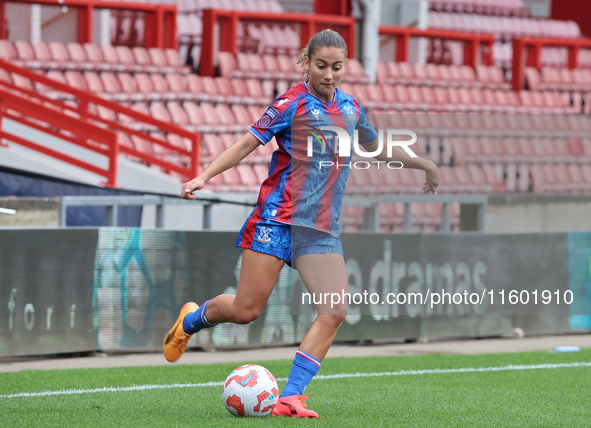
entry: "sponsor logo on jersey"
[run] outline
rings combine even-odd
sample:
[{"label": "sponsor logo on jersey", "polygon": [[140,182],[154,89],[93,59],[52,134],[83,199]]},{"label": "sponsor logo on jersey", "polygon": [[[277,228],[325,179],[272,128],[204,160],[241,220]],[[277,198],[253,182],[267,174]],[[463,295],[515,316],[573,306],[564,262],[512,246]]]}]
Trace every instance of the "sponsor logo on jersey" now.
[{"label": "sponsor logo on jersey", "polygon": [[285,99],[283,99],[279,101],[278,100],[277,107],[281,107],[280,106],[290,100],[287,98]]}]

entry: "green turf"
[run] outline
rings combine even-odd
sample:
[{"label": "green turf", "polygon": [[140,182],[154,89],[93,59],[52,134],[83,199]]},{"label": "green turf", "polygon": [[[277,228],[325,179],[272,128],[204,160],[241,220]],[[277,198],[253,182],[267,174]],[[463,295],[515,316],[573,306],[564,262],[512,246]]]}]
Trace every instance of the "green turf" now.
[{"label": "green turf", "polygon": [[[221,387],[192,388],[34,397],[0,398],[0,426],[138,426],[192,426],[196,427],[243,426],[318,426],[351,427],[377,426],[432,427],[496,427],[501,426],[530,427],[587,427],[591,425],[591,367],[579,367],[519,371],[431,374],[382,377],[314,380],[306,392],[315,394],[309,400],[310,408],[321,414],[319,420],[304,420],[283,418],[241,419],[232,417],[224,407],[221,397]],[[217,364],[213,365],[176,365],[152,367],[35,371],[0,374],[0,395],[51,390],[117,387],[150,384],[196,383],[223,380],[237,364]],[[544,352],[467,356],[441,355],[327,359],[323,364],[321,374],[394,371],[418,369],[481,367],[529,364],[591,362],[591,348],[579,353],[559,354]],[[261,363],[279,377],[286,377],[292,361],[268,361]]]}]

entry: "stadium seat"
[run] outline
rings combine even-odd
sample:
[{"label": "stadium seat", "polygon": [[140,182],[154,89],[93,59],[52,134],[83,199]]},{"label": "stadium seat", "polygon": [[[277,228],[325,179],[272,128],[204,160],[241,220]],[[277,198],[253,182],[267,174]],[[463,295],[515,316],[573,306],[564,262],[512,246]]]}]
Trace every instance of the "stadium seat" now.
[{"label": "stadium seat", "polygon": [[207,103],[202,103],[200,106],[204,121],[205,124],[211,127],[212,132],[219,133],[224,133],[229,132],[229,128],[221,119],[218,115],[217,110],[211,104]]},{"label": "stadium seat", "polygon": [[49,69],[53,70],[59,68],[60,68],[60,64],[53,60],[48,46],[45,42],[35,42],[31,44],[31,46],[34,52],[36,59],[41,62],[41,67],[44,69]]},{"label": "stadium seat", "polygon": [[116,50],[114,46],[106,45],[100,47],[102,52],[103,58],[106,63],[110,65],[111,68],[117,71],[132,71],[126,69],[125,65],[120,63],[118,55]]},{"label": "stadium seat", "polygon": [[156,66],[152,64],[152,60],[149,53],[147,49],[143,47],[133,47],[132,52],[133,58],[135,63],[141,66],[141,71],[149,73],[159,73],[165,71],[160,67]]},{"label": "stadium seat", "polygon": [[226,101],[224,95],[218,92],[214,77],[203,76],[200,78],[202,86],[202,89],[209,97],[210,102],[218,103]]},{"label": "stadium seat", "polygon": [[123,65],[128,72],[151,72],[148,70],[144,70],[140,64],[137,64],[132,51],[128,46],[116,46],[115,51],[117,55],[118,61],[119,64]]},{"label": "stadium seat", "polygon": [[210,99],[209,94],[205,93],[201,79],[201,76],[194,74],[190,74],[184,77],[185,86],[192,95],[195,100],[200,101],[209,101]]},{"label": "stadium seat", "polygon": [[189,118],[186,112],[183,108],[177,101],[171,101],[166,104],[166,107],[170,115],[172,123],[186,128],[194,131],[194,128],[190,126]]},{"label": "stadium seat", "polygon": [[120,86],[123,93],[127,94],[129,100],[133,102],[140,102],[145,100],[144,94],[139,91],[138,87],[137,82],[130,74],[126,73],[117,73],[116,76],[119,81]]},{"label": "stadium seat", "polygon": [[191,101],[186,101],[183,103],[183,107],[186,112],[189,119],[189,123],[194,127],[196,132],[205,133],[205,134],[213,132],[212,126],[207,123],[202,111],[201,107]]},{"label": "stadium seat", "polygon": [[105,98],[110,99],[112,98],[110,94],[106,93],[104,86],[100,77],[96,72],[92,71],[86,71],[82,73],[82,74],[86,82],[86,85],[89,91],[94,93]]},{"label": "stadium seat", "polygon": [[185,100],[194,99],[193,95],[188,90],[186,81],[181,74],[177,74],[170,72],[172,73],[165,74],[164,77],[165,80],[170,92],[173,93],[176,99]]},{"label": "stadium seat", "polygon": [[151,81],[154,91],[160,94],[161,99],[170,100],[174,100],[180,98],[181,93],[176,93],[171,91],[166,80],[162,74],[155,73],[147,76]]},{"label": "stadium seat", "polygon": [[93,68],[102,71],[107,71],[111,70],[111,65],[104,59],[102,50],[101,50],[99,45],[86,43],[82,46],[85,52],[87,61],[92,64]]},{"label": "stadium seat", "polygon": [[57,42],[49,42],[48,46],[52,59],[59,64],[59,67],[63,69],[72,70],[77,69],[81,70],[85,69],[78,66],[84,66],[85,63],[81,63],[79,64],[71,60],[68,51],[66,47],[63,43]]},{"label": "stadium seat", "polygon": [[232,53],[228,52],[219,52],[218,55],[220,73],[222,77],[226,77],[231,78],[231,77],[242,78],[243,76],[242,70],[238,70],[237,67],[236,57]]},{"label": "stadium seat", "polygon": [[361,230],[363,226],[364,210],[363,206],[343,205],[341,213],[340,221],[341,225],[343,231],[356,231]]},{"label": "stadium seat", "polygon": [[162,100],[162,94],[155,89],[152,81],[148,75],[143,73],[135,73],[134,77],[136,81],[139,92],[143,95],[146,100],[153,101]]},{"label": "stadium seat", "polygon": [[[58,100],[71,100],[75,98],[72,95],[62,92],[44,84],[36,83],[35,86],[36,91],[40,94],[51,99]],[[66,79],[64,75],[61,71],[57,70],[51,70],[46,73],[46,77],[64,84],[68,84]]]},{"label": "stadium seat", "polygon": [[272,97],[264,94],[262,88],[260,81],[256,79],[247,79],[245,82],[248,93],[254,100],[257,105],[267,106],[271,104],[273,100]]},{"label": "stadium seat", "polygon": [[90,61],[88,61],[85,50],[83,46],[77,43],[67,43],[66,47],[70,60],[75,63],[77,68],[80,70],[95,70],[95,65]]},{"label": "stadium seat", "polygon": [[245,131],[249,129],[253,122],[251,118],[247,109],[243,106],[238,104],[233,104],[230,108],[235,118],[236,122],[240,127],[240,129]]},{"label": "stadium seat", "polygon": [[15,41],[14,46],[16,51],[17,57],[24,66],[28,68],[35,69],[40,69],[42,66],[42,62],[37,59],[35,55],[34,51],[29,42],[25,41]]},{"label": "stadium seat", "polygon": [[[129,100],[129,95],[123,91],[120,82],[114,74],[110,72],[104,72],[100,74],[100,79],[102,83],[105,93],[109,95],[109,98],[119,102],[123,102]],[[94,79],[94,76],[91,78]],[[87,79],[89,78],[87,75]]]}]

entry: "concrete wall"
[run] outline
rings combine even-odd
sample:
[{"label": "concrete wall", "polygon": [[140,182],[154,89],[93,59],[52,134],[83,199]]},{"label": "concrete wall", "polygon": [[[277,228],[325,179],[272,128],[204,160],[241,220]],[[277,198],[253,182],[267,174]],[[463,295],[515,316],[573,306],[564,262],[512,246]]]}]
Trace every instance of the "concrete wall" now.
[{"label": "concrete wall", "polygon": [[574,231],[586,231],[591,230],[591,196],[552,196],[530,195],[490,195],[486,218],[486,233],[493,233],[555,232]]},{"label": "concrete wall", "polygon": [[17,211],[15,215],[0,214],[0,227],[58,227],[60,218],[60,200],[57,198],[0,198],[0,208],[4,208],[13,209]]}]

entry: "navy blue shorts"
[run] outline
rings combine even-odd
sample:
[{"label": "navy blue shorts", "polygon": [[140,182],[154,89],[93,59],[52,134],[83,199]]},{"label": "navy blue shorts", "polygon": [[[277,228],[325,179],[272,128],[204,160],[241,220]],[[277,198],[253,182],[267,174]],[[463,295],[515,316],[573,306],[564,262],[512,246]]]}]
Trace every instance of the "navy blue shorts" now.
[{"label": "navy blue shorts", "polygon": [[340,237],[315,229],[287,224],[268,219],[263,219],[251,213],[238,235],[235,246],[271,255],[282,259],[291,267],[292,260],[306,254],[338,253],[344,256]]}]

